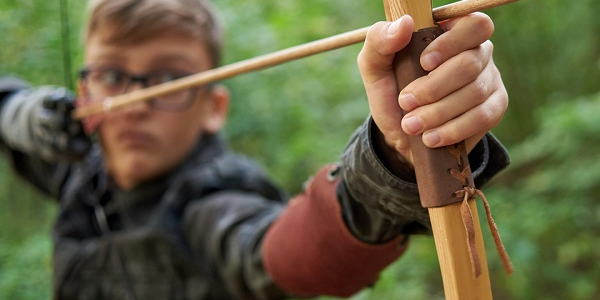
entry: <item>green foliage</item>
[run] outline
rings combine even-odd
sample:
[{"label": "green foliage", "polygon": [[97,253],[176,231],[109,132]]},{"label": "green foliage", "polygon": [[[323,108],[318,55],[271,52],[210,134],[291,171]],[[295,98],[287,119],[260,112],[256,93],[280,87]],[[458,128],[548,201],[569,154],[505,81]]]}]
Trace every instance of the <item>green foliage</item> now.
[{"label": "green foliage", "polygon": [[[293,193],[298,192],[303,181],[325,162],[336,161],[352,131],[365,119],[368,108],[355,60],[361,46],[357,45],[255,73],[244,75],[229,80],[225,83],[232,90],[233,102],[230,121],[226,129],[233,148],[258,159],[276,179]],[[227,28],[225,62],[234,62],[318,39],[371,24],[383,14],[372,1],[357,1],[347,4],[349,9],[339,10],[339,3],[332,1],[321,1],[318,6],[296,1],[274,1],[267,7],[250,2],[219,0],[216,4],[221,7]],[[359,11],[360,7],[369,7],[362,16],[357,17],[353,12]],[[238,12],[244,11],[243,18]]]},{"label": "green foliage", "polygon": [[600,205],[598,198],[600,194],[600,154],[600,119],[596,116],[600,108],[600,93],[592,96],[540,109],[536,115],[541,128],[526,141],[513,149],[514,163],[496,182],[489,194],[490,199],[498,199],[494,204],[494,212],[499,222],[506,243],[512,256],[517,271],[513,279],[507,278],[498,283],[498,288],[502,288],[508,299],[598,299],[600,295],[600,269],[596,263],[600,258]]},{"label": "green foliage", "polygon": [[[509,148],[514,163],[485,190],[516,271],[512,276],[504,275],[491,240],[484,229],[495,299],[600,299],[600,268],[596,263],[600,258],[600,209],[597,198],[600,193],[600,159],[597,149],[600,145],[600,100],[598,81],[600,77],[600,19],[595,17],[597,0],[579,0],[576,5],[557,0],[522,1],[488,11],[497,26],[494,36],[495,60],[511,97],[511,104],[504,120],[495,132]],[[255,158],[291,193],[298,192],[303,181],[324,163],[337,160],[350,134],[366,117],[368,109],[355,61],[361,47],[357,45],[228,80],[224,83],[232,90],[233,104],[227,131],[233,149]],[[226,24],[225,62],[230,63],[372,24],[383,18],[381,1],[245,1],[215,0]],[[13,176],[4,162],[0,164],[0,299],[48,299],[50,285],[50,227],[56,208]],[[25,0],[0,1],[0,31],[4,33],[0,56],[0,73],[16,73],[34,84],[70,84],[63,76],[74,74],[81,64],[80,30],[86,1],[67,1],[70,27],[71,70],[64,70],[59,1]],[[374,286],[356,295],[353,299],[443,299],[443,291],[432,238],[416,237],[403,258],[386,270]],[[436,7],[452,1],[433,1]]]},{"label": "green foliage", "polygon": [[[0,31],[7,34],[3,34],[3,42],[0,48],[0,73],[15,74],[26,77],[28,81],[34,84],[43,84],[72,85],[73,75],[78,66],[76,63],[71,70],[64,70],[64,52],[71,52],[72,60],[76,60],[80,55],[78,32],[84,10],[85,1],[67,1],[69,10],[68,17],[62,21],[71,25],[70,34],[67,38],[70,46],[65,48],[63,44],[61,17],[61,8],[58,1],[50,1],[32,0],[16,1],[12,0],[0,2]],[[71,77],[71,81],[66,82],[65,76]]]},{"label": "green foliage", "polygon": [[24,242],[14,244],[0,243],[0,299],[36,300],[43,299],[51,299],[51,257],[50,252],[51,246],[48,238],[44,233],[28,236]]},{"label": "green foliage", "polygon": [[579,0],[576,5],[571,5],[559,0],[546,0],[544,1],[521,1],[490,11],[490,16],[494,19],[497,30],[492,38],[495,46],[495,61],[502,72],[504,81],[511,98],[511,106],[497,132],[504,142],[510,145],[518,143],[525,139],[537,129],[537,125],[531,121],[531,114],[541,107],[547,105],[552,105],[598,91],[600,74],[600,40],[596,36],[600,29],[600,20],[595,15],[598,2],[594,0]]}]

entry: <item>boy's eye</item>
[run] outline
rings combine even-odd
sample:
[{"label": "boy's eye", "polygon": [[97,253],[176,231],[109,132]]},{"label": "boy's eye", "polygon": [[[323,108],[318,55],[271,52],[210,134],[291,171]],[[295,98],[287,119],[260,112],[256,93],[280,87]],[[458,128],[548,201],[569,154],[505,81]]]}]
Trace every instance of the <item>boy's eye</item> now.
[{"label": "boy's eye", "polygon": [[125,79],[126,76],[121,72],[117,70],[104,70],[101,75],[100,81],[101,80],[102,81],[104,85],[111,86],[120,86],[124,83]]},{"label": "boy's eye", "polygon": [[159,72],[161,73],[156,73],[151,75],[148,77],[149,81],[149,85],[155,85],[160,84],[174,80],[179,78],[183,76],[179,76],[172,73],[164,72]]}]

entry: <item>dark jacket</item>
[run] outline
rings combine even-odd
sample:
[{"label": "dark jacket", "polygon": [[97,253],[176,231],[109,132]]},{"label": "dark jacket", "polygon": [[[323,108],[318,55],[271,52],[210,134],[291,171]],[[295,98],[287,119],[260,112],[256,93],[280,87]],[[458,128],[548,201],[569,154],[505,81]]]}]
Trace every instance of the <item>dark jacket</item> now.
[{"label": "dark jacket", "polygon": [[[120,190],[113,185],[105,171],[99,148],[95,146],[82,162],[74,164],[56,161],[49,162],[15,148],[5,142],[10,131],[0,130],[0,145],[18,173],[47,194],[58,200],[60,211],[54,227],[54,297],[59,299],[277,299],[294,296],[282,290],[266,269],[262,249],[265,235],[286,209],[288,199],[265,175],[260,168],[246,158],[231,153],[219,136],[204,136],[186,160],[170,173],[127,191]],[[371,124],[370,118],[355,134],[343,155],[341,167],[332,168],[335,177],[333,197],[342,213],[339,224],[350,229],[357,243],[399,243],[392,239],[402,233],[414,233],[406,230],[408,224],[422,232],[428,231],[427,211],[420,207],[416,185],[394,177],[379,161],[371,143]],[[509,162],[505,150],[489,135],[471,154],[472,166],[477,182],[484,183]],[[369,206],[369,201],[398,203],[403,209],[390,212]],[[403,251],[397,247],[391,253],[391,260]],[[369,199],[355,199],[354,195],[369,194]],[[400,221],[390,219],[390,213],[395,214]],[[368,265],[368,261],[353,262]],[[377,274],[382,266],[372,271]],[[313,272],[318,277],[319,269]]]},{"label": "dark jacket", "polygon": [[61,188],[61,193],[53,196],[60,199],[60,213],[54,229],[54,283],[56,292],[60,299],[247,299],[254,293],[269,293],[270,286],[252,286],[250,282],[266,275],[260,265],[260,251],[248,251],[259,247],[259,238],[282,209],[283,196],[255,165],[245,159],[227,152],[218,137],[208,136],[202,139],[190,157],[176,171],[126,191],[119,190],[111,184],[103,169],[102,158],[97,150],[87,157],[85,163],[71,169]]}]

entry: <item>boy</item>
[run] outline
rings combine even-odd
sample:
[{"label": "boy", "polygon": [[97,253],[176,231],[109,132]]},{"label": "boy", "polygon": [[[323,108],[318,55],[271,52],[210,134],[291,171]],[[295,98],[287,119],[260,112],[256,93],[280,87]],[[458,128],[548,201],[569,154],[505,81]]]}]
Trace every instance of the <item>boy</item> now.
[{"label": "boy", "polygon": [[[230,97],[223,86],[200,87],[135,104],[107,114],[93,129],[94,141],[89,139],[78,122],[70,118],[74,98],[65,89],[49,87],[31,88],[21,82],[7,79],[0,84],[0,145],[18,173],[47,194],[57,199],[61,209],[54,228],[54,298],[59,299],[274,299],[323,295],[348,296],[373,283],[381,270],[404,252],[408,235],[429,232],[428,214],[420,205],[413,177],[410,150],[406,145],[406,134],[422,134],[428,147],[438,147],[466,139],[476,180],[480,185],[505,166],[508,160],[501,146],[486,132],[499,122],[507,106],[507,94],[491,57],[491,20],[480,13],[442,24],[448,32],[430,45],[423,56],[423,65],[434,72],[408,86],[398,99],[391,67],[394,53],[405,47],[414,26],[409,16],[393,23],[383,22],[374,24],[358,60],[373,116],[352,137],[339,164],[326,166],[316,174],[304,192],[287,204],[279,189],[250,161],[228,151],[219,134],[225,122]],[[219,64],[221,31],[206,1],[200,0],[94,0],[85,38],[85,60],[79,83],[80,101],[94,101],[212,68]],[[402,120],[398,104],[411,112]]]}]

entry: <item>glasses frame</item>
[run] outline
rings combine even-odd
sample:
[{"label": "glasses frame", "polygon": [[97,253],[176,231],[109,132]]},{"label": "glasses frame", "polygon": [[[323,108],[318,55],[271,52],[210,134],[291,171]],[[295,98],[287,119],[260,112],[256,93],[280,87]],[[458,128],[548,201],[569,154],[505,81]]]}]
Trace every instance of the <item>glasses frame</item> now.
[{"label": "glasses frame", "polygon": [[[102,67],[88,66],[81,69],[78,74],[81,81],[85,86],[89,87],[89,75],[93,72],[97,72],[111,70],[115,71],[126,78],[127,80],[122,91],[121,91],[115,95],[102,95],[105,99],[101,100],[103,101],[107,98],[117,96],[126,93],[133,84],[137,82],[144,88],[150,87],[149,80],[152,75],[162,73],[168,74],[169,70],[161,70],[139,75],[135,75],[127,72],[119,68],[113,67]],[[175,104],[168,101],[161,101],[161,98],[153,98],[146,101],[152,108],[162,111],[170,111],[174,112],[183,111],[189,108],[196,99],[198,88],[195,87],[187,89],[189,94],[186,100],[180,103]],[[173,74],[176,74],[173,79],[174,80],[191,75],[192,74],[187,73],[172,71]],[[96,95],[87,94],[86,96],[92,97]]]}]

